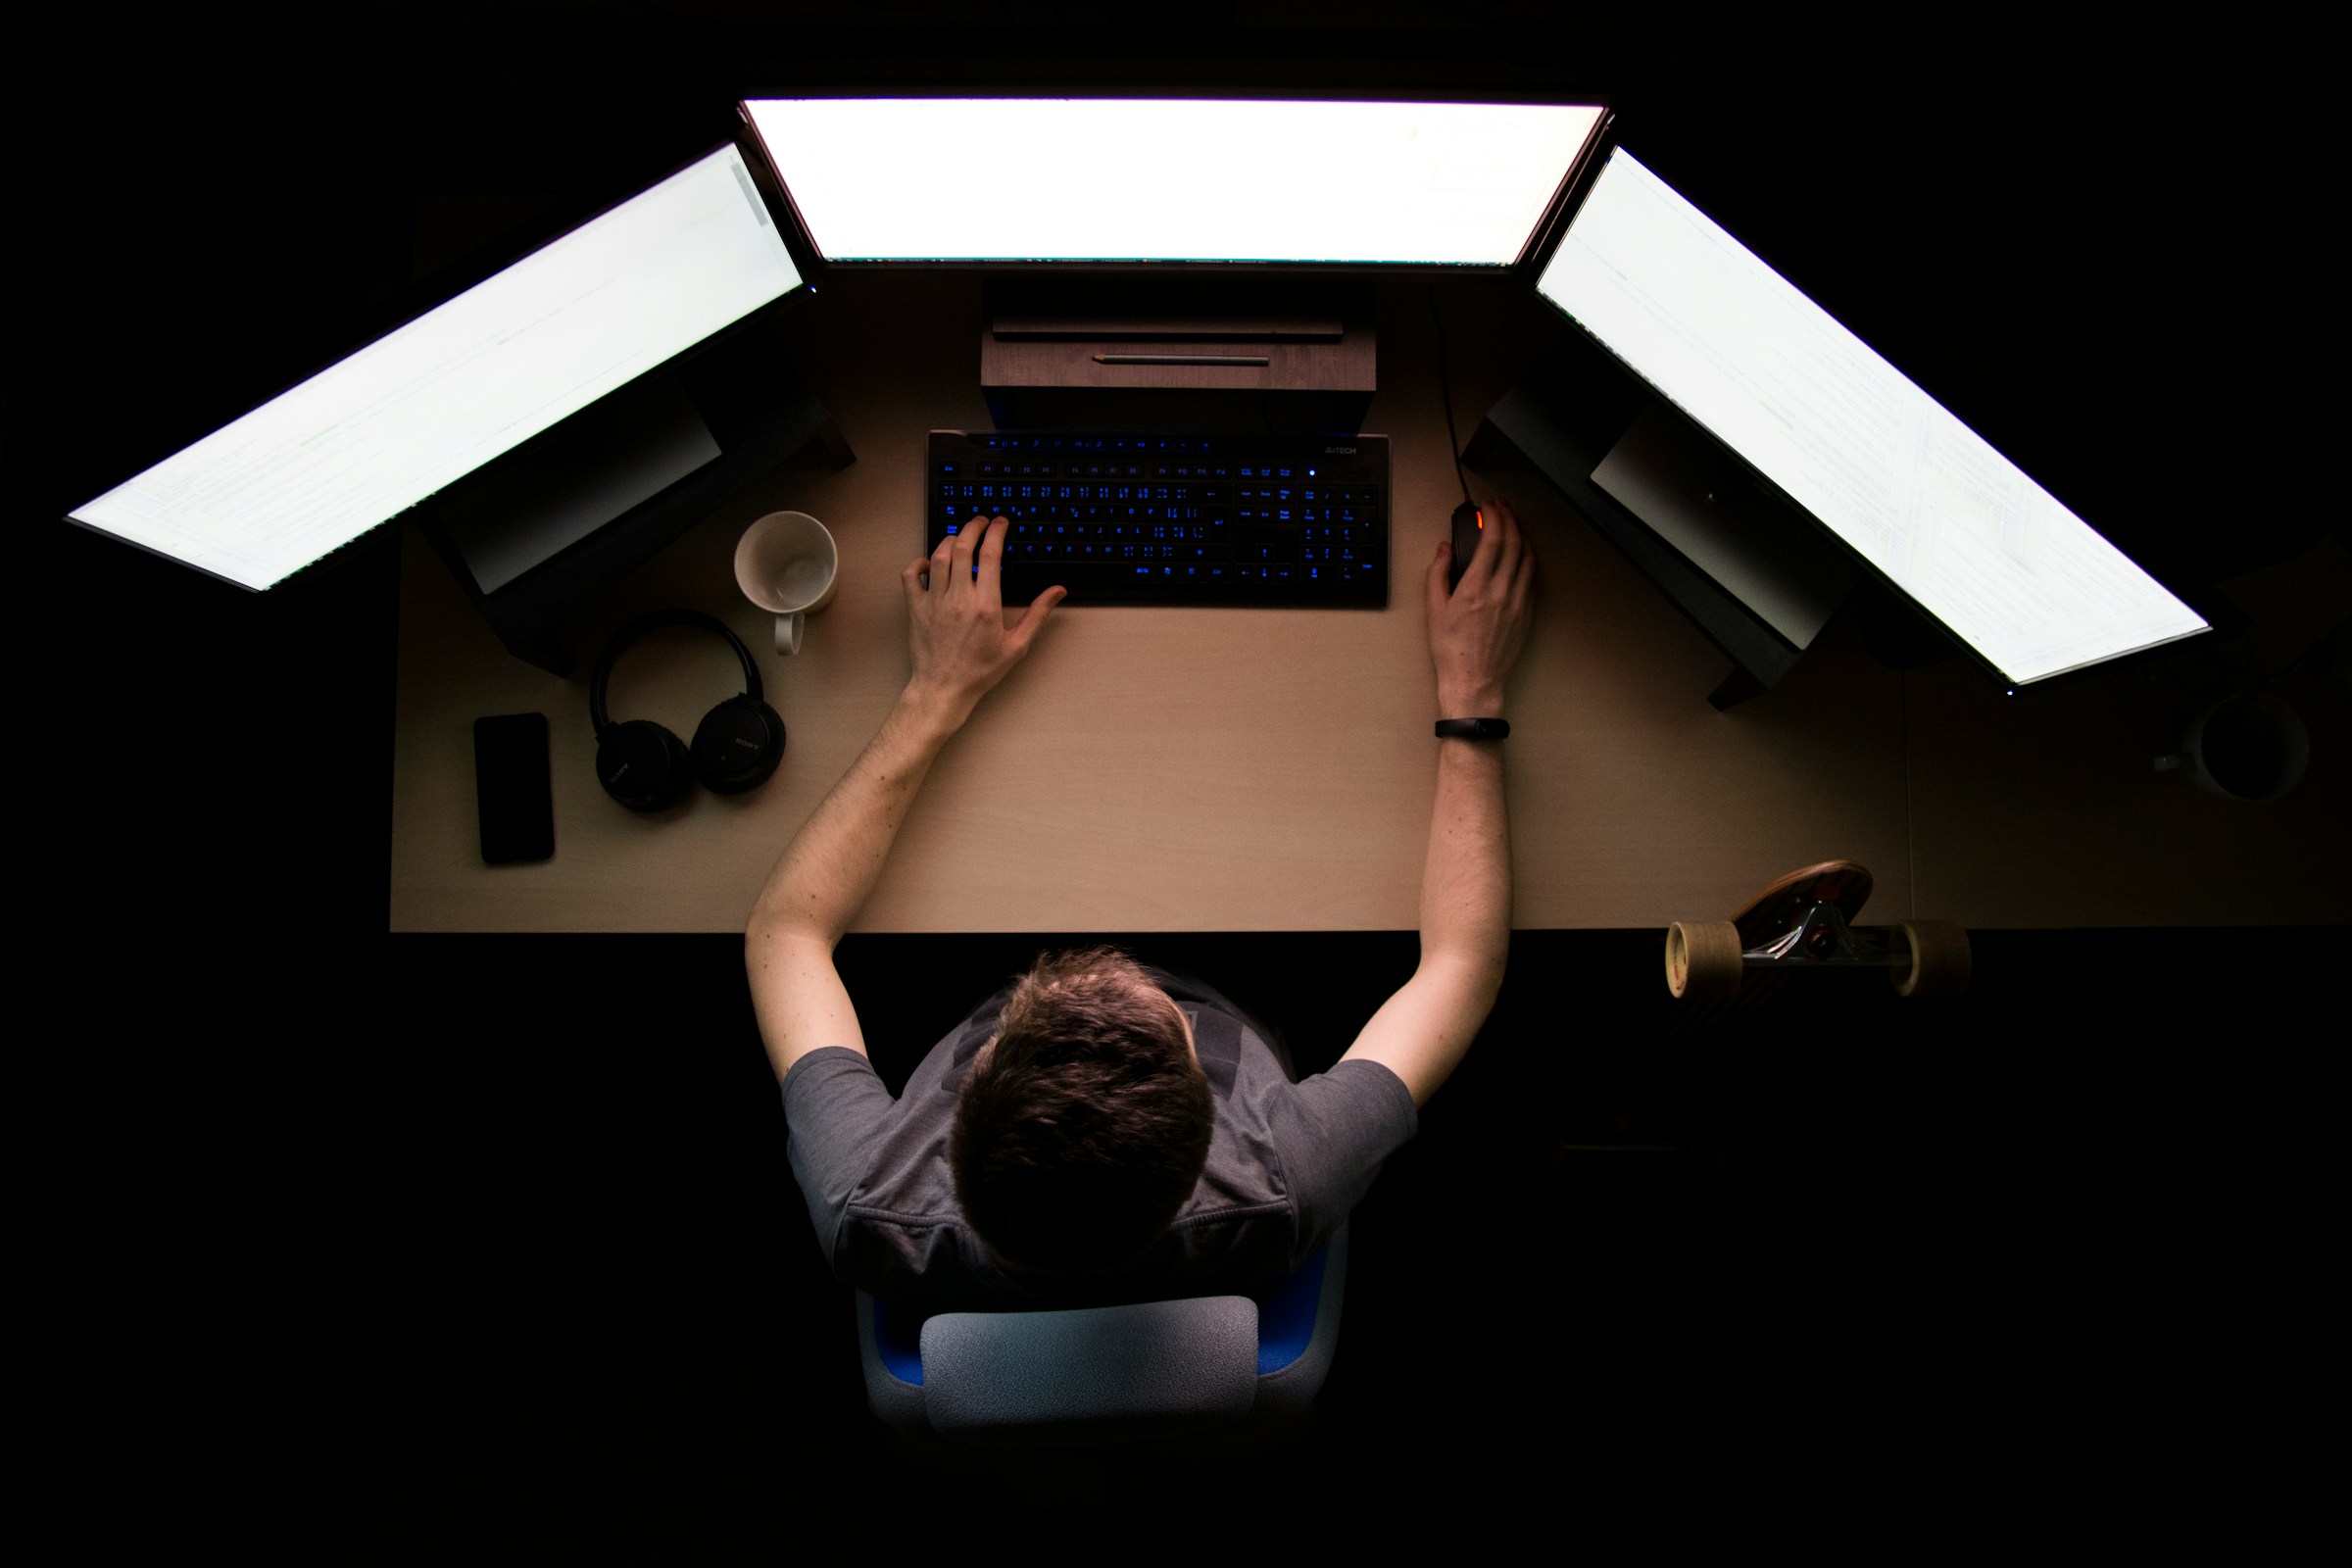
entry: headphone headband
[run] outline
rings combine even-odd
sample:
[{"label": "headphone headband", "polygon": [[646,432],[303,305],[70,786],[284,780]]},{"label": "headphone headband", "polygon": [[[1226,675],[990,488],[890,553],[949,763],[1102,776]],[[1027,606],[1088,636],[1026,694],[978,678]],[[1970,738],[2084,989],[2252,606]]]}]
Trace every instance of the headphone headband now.
[{"label": "headphone headband", "polygon": [[756,703],[764,702],[760,677],[747,646],[721,619],[703,612],[683,609],[655,612],[623,626],[612,638],[600,656],[592,673],[589,696],[592,722],[600,738],[612,725],[606,706],[607,686],[611,672],[621,654],[648,633],[683,624],[700,627],[718,633],[733,648],[743,668],[747,697]]}]

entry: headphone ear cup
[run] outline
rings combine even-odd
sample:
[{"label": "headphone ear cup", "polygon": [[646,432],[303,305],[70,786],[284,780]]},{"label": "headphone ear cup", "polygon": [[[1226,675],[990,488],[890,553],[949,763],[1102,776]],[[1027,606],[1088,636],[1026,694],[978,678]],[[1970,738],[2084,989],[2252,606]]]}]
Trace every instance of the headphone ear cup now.
[{"label": "headphone ear cup", "polygon": [[609,727],[600,737],[595,770],[608,795],[635,811],[656,811],[677,803],[691,786],[696,768],[685,748],[667,728],[648,720],[632,720]]},{"label": "headphone ear cup", "polygon": [[780,764],[786,745],[786,729],[779,715],[764,702],[741,694],[714,708],[699,724],[691,750],[695,766],[704,785],[715,793],[728,794],[745,792],[767,780]]}]

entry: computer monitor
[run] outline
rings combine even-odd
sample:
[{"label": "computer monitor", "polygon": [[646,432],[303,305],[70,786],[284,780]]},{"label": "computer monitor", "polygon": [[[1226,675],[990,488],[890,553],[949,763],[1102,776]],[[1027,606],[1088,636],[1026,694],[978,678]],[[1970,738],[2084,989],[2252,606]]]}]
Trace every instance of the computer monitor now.
[{"label": "computer monitor", "polygon": [[1375,278],[1401,273],[1526,277],[1609,123],[1599,102],[1435,102],[1325,96],[863,96],[838,95],[746,100],[740,107],[816,262],[832,270],[971,269],[988,273],[979,323],[981,388],[996,427],[1359,433],[1378,382]]},{"label": "computer monitor", "polygon": [[1538,290],[1636,376],[1788,502],[1818,522],[1853,559],[1955,636],[2013,689],[2209,631],[2206,619],[1621,146],[1611,150],[1540,274]]},{"label": "computer monitor", "polygon": [[1598,103],[1497,103],[1118,97],[995,98],[836,97],[748,99],[742,107],[818,256],[830,265],[1210,268],[1228,270],[1506,270],[1534,257],[1547,217],[1597,139],[1607,113]]},{"label": "computer monitor", "polygon": [[594,530],[608,511],[621,512],[718,452],[690,411],[651,377],[804,285],[802,276],[741,150],[732,143],[709,152],[70,513],[72,520],[254,591],[270,587],[619,393],[643,401],[659,450],[613,473],[608,493],[536,519],[530,538],[476,536],[468,559],[486,590]]}]

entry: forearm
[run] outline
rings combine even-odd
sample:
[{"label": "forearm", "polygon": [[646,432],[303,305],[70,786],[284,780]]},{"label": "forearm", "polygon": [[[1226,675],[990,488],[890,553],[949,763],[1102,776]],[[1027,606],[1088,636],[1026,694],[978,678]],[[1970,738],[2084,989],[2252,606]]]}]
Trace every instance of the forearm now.
[{"label": "forearm", "polygon": [[1447,739],[1440,741],[1439,776],[1421,896],[1421,958],[1414,974],[1375,1014],[1345,1055],[1381,1063],[1396,1073],[1418,1105],[1424,1105],[1464,1057],[1499,994],[1507,955],[1510,894],[1509,860],[1501,783],[1501,742]]},{"label": "forearm", "polygon": [[1488,1006],[1499,988],[1507,955],[1511,922],[1511,865],[1503,772],[1505,741],[1447,738],[1439,741],[1439,771],[1420,900],[1422,964],[1434,961],[1462,966],[1466,980]]},{"label": "forearm", "polygon": [[934,760],[965,716],[951,706],[919,700],[911,687],[900,697],[872,740],[790,841],[759,897],[750,923],[751,930],[813,936],[830,948],[837,943],[871,894],[897,835]]}]

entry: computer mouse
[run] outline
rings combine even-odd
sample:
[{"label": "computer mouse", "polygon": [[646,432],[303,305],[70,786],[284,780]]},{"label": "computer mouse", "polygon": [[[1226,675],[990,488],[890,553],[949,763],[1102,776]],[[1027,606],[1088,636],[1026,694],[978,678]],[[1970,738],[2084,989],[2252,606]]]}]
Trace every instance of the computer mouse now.
[{"label": "computer mouse", "polygon": [[1451,515],[1451,558],[1449,565],[1449,591],[1458,584],[1477,547],[1484,525],[1483,513],[1472,503],[1466,500],[1455,508]]}]

